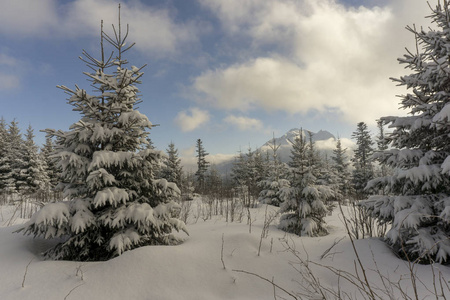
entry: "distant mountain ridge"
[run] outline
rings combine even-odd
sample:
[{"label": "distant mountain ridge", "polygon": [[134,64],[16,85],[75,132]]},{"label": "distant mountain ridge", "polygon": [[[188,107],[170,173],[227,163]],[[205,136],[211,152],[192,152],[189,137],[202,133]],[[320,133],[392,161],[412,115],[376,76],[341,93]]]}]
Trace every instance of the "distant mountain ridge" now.
[{"label": "distant mountain ridge", "polygon": [[[299,137],[300,129],[294,128],[288,131],[283,135],[281,137],[275,138],[276,145],[280,146],[277,152],[280,158],[284,162],[288,162],[290,158],[292,146],[292,143],[298,135]],[[317,149],[330,155],[330,148],[323,149],[321,142],[329,141],[327,140],[331,139],[336,142],[335,136],[329,132],[325,130],[320,130],[316,133],[312,132],[313,136],[312,140],[316,143]],[[230,172],[233,165],[234,159],[230,159],[230,160],[222,162],[216,165],[215,165],[219,173],[225,174]],[[253,152],[260,151],[262,152],[271,151],[270,145],[273,143],[273,138],[272,138]],[[308,139],[308,130],[302,128],[302,135]]]},{"label": "distant mountain ridge", "polygon": [[[287,132],[282,136],[278,138],[274,138],[277,145],[285,146],[285,145],[289,146],[293,145],[291,144],[295,139],[295,138],[299,136],[300,131],[301,130],[297,128],[293,128]],[[327,140],[331,138],[335,140],[336,140],[335,136],[329,132],[327,131],[321,130],[316,133],[312,132],[313,136],[312,138],[313,142],[325,140]],[[273,143],[273,138],[268,141],[261,147],[259,148],[260,150],[265,147],[263,146],[268,146]],[[307,138],[308,138],[308,130],[302,129],[302,135]]]}]

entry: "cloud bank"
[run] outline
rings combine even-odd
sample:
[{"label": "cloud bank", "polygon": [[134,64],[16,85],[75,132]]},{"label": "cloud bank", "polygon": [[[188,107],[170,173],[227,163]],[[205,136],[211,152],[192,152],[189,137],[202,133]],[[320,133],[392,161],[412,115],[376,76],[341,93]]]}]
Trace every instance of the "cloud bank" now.
[{"label": "cloud bank", "polygon": [[[104,20],[105,31],[113,35],[111,24],[117,24],[118,8],[117,2],[105,0],[77,0],[63,4],[56,0],[21,0],[19,1],[4,1],[0,14],[0,34],[12,37],[19,36],[23,38],[57,38],[90,37],[97,37],[100,29],[100,21]],[[153,56],[165,57],[177,54],[185,47],[198,42],[197,35],[197,26],[194,22],[180,23],[175,21],[169,9],[146,6],[141,1],[131,1],[121,4],[121,12],[122,26],[131,22],[130,34],[136,43],[136,49]]]},{"label": "cloud bank", "polygon": [[242,131],[251,130],[260,130],[264,127],[262,121],[257,119],[240,116],[229,115],[223,120],[227,123],[232,125],[236,127],[240,130]]},{"label": "cloud bank", "polygon": [[[220,21],[225,34],[246,36],[255,48],[269,47],[272,51],[268,54],[254,57],[222,67],[205,71],[194,79],[193,84],[199,103],[206,103],[220,109],[246,111],[261,108],[267,111],[283,111],[289,114],[306,113],[313,111],[319,113],[336,112],[338,118],[349,123],[364,121],[373,125],[380,116],[397,113],[398,105],[395,95],[402,92],[388,78],[403,75],[403,67],[398,65],[394,58],[404,53],[403,48],[415,39],[403,29],[405,25],[411,24],[410,18],[415,17],[423,20],[423,12],[429,10],[425,1],[398,0],[382,7],[367,8],[362,6],[358,8],[350,8],[331,0],[276,1],[236,0],[223,1],[213,0],[201,0],[202,4],[213,12]],[[418,11],[422,17],[418,18]]]}]

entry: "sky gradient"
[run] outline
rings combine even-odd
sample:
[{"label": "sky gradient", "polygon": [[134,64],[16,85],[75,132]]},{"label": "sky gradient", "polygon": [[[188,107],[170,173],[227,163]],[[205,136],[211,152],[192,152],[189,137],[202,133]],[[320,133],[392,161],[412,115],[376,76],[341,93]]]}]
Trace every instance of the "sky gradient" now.
[{"label": "sky gradient", "polygon": [[[158,1],[130,0],[122,2],[122,22],[130,25],[129,42],[136,42],[136,46],[126,55],[131,65],[140,66],[147,64],[140,88],[143,102],[139,106],[139,111],[147,115],[151,122],[160,126],[153,128],[150,136],[157,148],[163,150],[173,141],[183,157],[194,156],[195,139],[202,138],[206,151],[220,159],[234,155],[241,149],[257,148],[274,135],[280,136],[292,128],[301,127],[314,131],[325,130],[349,140],[358,122],[365,121],[376,135],[375,120],[383,116],[404,114],[398,108],[398,95],[406,92],[404,88],[396,86],[389,78],[408,74],[396,60],[405,53],[405,47],[415,50],[414,36],[405,29],[406,25],[429,26],[429,20],[425,18],[431,12],[425,0],[226,0],[176,0]],[[79,58],[83,49],[95,57],[99,56],[100,19],[105,21],[105,32],[112,33],[110,24],[117,24],[117,1],[99,0],[16,0],[0,0],[0,37],[0,114],[8,123],[15,118],[24,132],[30,123],[35,130],[37,144],[43,144],[45,135],[38,130],[49,128],[66,130],[81,117],[66,102],[67,95],[55,86],[63,85],[73,88],[75,84],[91,92],[89,84],[82,72],[90,71]],[[438,0],[430,0],[432,6]]]}]

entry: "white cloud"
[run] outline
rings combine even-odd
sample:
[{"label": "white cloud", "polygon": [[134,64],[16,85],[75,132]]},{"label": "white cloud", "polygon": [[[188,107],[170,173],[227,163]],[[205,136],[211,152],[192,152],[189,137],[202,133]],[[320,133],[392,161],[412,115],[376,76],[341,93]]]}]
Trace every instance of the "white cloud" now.
[{"label": "white cloud", "polygon": [[[19,1],[7,1],[3,3],[0,12],[0,34],[12,35],[16,37],[55,38],[67,38],[85,36],[95,37],[99,35],[100,21],[104,19],[104,27],[106,32],[113,36],[112,24],[117,25],[118,6],[116,2],[105,0],[76,0],[63,5],[57,0],[21,0]],[[147,6],[138,1],[130,1],[121,5],[121,15],[123,30],[127,29],[125,24],[130,23],[130,36],[128,42],[136,42],[136,49],[154,56],[165,56],[177,54],[182,46],[197,42],[197,29],[194,23],[175,23],[168,9]]]},{"label": "white cloud", "polygon": [[257,119],[240,116],[228,115],[224,120],[225,122],[237,127],[241,130],[243,131],[248,130],[260,130],[264,127],[262,121]]},{"label": "white cloud", "polygon": [[[327,150],[332,150],[336,149],[336,145],[337,141],[335,139],[331,138],[330,139],[324,140],[320,140],[315,142],[318,149]],[[341,144],[342,149],[347,149],[347,155],[350,153],[348,152],[353,150],[352,149],[356,148],[356,146],[355,142],[350,139],[346,138],[340,138]]]},{"label": "white cloud", "polygon": [[[133,1],[121,4],[121,15],[122,25],[130,24],[130,41],[136,42],[136,48],[144,52],[149,52],[153,55],[163,56],[176,53],[178,48],[185,43],[190,43],[197,40],[195,26],[189,23],[183,24],[176,23],[172,18],[168,9],[150,7],[143,4],[139,1]],[[68,14],[69,18],[66,24],[69,29],[77,29],[78,33],[90,32],[97,35],[100,23],[100,20],[104,20],[106,32],[110,32],[112,36],[111,24],[117,24],[117,15],[118,9],[116,3],[106,0],[77,0],[73,4]]]},{"label": "white cloud", "polygon": [[14,75],[6,74],[0,72],[0,91],[2,90],[6,90],[16,88],[19,86],[20,82],[20,78]]},{"label": "white cloud", "polygon": [[18,70],[23,63],[13,57],[3,53],[0,53],[0,69],[1,67],[0,76],[0,90],[5,90],[17,88],[20,84],[20,77],[16,74]]},{"label": "white cloud", "polygon": [[0,65],[2,66],[13,67],[19,65],[19,61],[15,58],[6,54],[2,53],[0,53]]},{"label": "white cloud", "polygon": [[[185,171],[191,172],[195,172],[197,169],[197,163],[196,150],[195,145],[191,147],[187,148],[181,150],[180,155],[181,163]],[[219,165],[220,163],[232,160],[235,156],[235,154],[226,154],[218,153],[216,154],[210,154],[206,156],[206,160],[213,165]]]},{"label": "white cloud", "polygon": [[325,113],[330,110],[338,113],[339,118],[351,123],[362,121],[373,124],[377,118],[385,115],[398,114],[398,101],[395,95],[403,92],[390,81],[388,77],[397,77],[405,73],[402,66],[397,65],[396,58],[402,55],[404,47],[412,44],[414,37],[403,29],[405,25],[416,22],[411,16],[423,15],[427,8],[425,1],[409,0],[389,1],[394,3],[384,7],[364,8],[347,8],[333,0],[273,1],[233,0],[228,1],[202,0],[202,4],[211,9],[219,17],[225,32],[239,34],[249,37],[254,45],[271,45],[276,52],[214,70],[207,70],[194,80],[193,87],[199,93],[198,101],[211,103],[217,107],[223,109],[243,111],[254,108],[262,108],[268,111],[280,110],[289,113],[306,113],[310,111]]},{"label": "white cloud", "polygon": [[196,129],[200,126],[209,121],[210,117],[209,113],[207,111],[196,108],[191,108],[186,111],[182,111],[178,113],[175,119],[176,124],[180,127],[180,129],[184,132],[192,131]]},{"label": "white cloud", "polygon": [[56,27],[57,25],[57,21],[56,0],[42,0],[38,1],[32,0],[21,0],[19,1],[2,1],[0,12],[0,33],[12,35],[23,35],[27,36],[34,35],[47,35],[46,31]]}]

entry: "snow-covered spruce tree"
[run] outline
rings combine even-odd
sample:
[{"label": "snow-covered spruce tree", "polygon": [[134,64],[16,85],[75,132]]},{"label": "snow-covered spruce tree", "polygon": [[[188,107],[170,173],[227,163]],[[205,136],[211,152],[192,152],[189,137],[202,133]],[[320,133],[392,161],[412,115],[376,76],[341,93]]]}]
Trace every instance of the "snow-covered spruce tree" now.
[{"label": "snow-covered spruce tree", "polygon": [[431,17],[436,29],[418,30],[413,26],[406,29],[415,35],[417,47],[417,53],[408,52],[398,61],[413,72],[394,80],[412,91],[401,97],[401,108],[409,110],[410,115],[405,117],[384,117],[380,119],[394,131],[386,136],[392,148],[382,152],[379,156],[382,162],[393,168],[393,174],[370,181],[367,188],[385,191],[383,195],[371,196],[363,203],[380,221],[393,224],[386,236],[386,240],[400,256],[421,262],[433,262],[450,263],[450,103],[450,7],[447,1],[440,1],[432,11]]},{"label": "snow-covered spruce tree", "polygon": [[30,124],[30,126],[27,129],[25,136],[24,147],[24,158],[23,156],[26,182],[24,188],[25,194],[33,194],[37,197],[42,199],[49,193],[50,189],[50,181],[45,164],[41,157],[38,153],[38,148],[34,141],[34,132]]},{"label": "snow-covered spruce tree", "polygon": [[350,163],[347,161],[349,160],[346,154],[347,148],[343,148],[340,138],[338,138],[336,143],[336,147],[333,151],[333,154],[331,158],[333,162],[333,166],[332,167],[337,175],[337,184],[338,190],[340,194],[343,199],[347,199],[352,192],[351,175],[349,168]]},{"label": "snow-covered spruce tree", "polygon": [[10,194],[16,194],[22,192],[26,187],[26,166],[24,160],[25,153],[24,148],[24,143],[17,121],[13,120],[10,124],[8,129],[7,136],[7,144],[6,148],[5,163],[6,168],[4,176],[5,184],[6,182],[5,188],[6,192]]},{"label": "snow-covered spruce tree", "polygon": [[[378,134],[376,138],[377,148],[374,155],[375,156],[379,154],[377,153],[381,153],[389,148],[387,139],[386,138],[383,121],[381,120],[377,120]],[[387,176],[387,175],[392,173],[391,167],[390,169],[386,164],[381,163],[380,166],[377,165],[378,168],[375,171],[375,176],[373,177],[382,177]]]},{"label": "snow-covered spruce tree", "polygon": [[171,182],[175,182],[180,189],[181,189],[182,168],[181,164],[181,160],[178,154],[178,149],[175,148],[175,143],[171,142],[166,150],[168,156],[164,161],[164,166],[162,167],[161,174],[162,177]]},{"label": "snow-covered spruce tree", "polygon": [[327,213],[327,209],[324,202],[329,198],[333,197],[333,193],[332,189],[325,185],[319,184],[317,179],[318,163],[315,157],[318,157],[311,139],[309,145],[302,133],[301,129],[299,134],[292,143],[291,158],[290,164],[291,172],[290,180],[291,186],[287,187],[281,189],[280,195],[283,201],[279,211],[281,215],[279,226],[282,230],[300,235],[315,236],[325,235],[328,233],[324,219]]},{"label": "snow-covered spruce tree", "polygon": [[372,155],[374,151],[373,146],[373,142],[367,125],[363,122],[358,122],[356,131],[352,135],[353,138],[356,139],[356,148],[354,151],[354,156],[352,160],[354,168],[353,173],[353,185],[355,192],[356,199],[362,199],[368,195],[364,189],[366,186],[368,181],[374,178],[372,159]]},{"label": "snow-covered spruce tree", "polygon": [[232,186],[237,197],[243,200],[245,206],[250,207],[250,199],[249,190],[247,184],[248,172],[248,166],[245,155],[240,151],[234,162],[231,171]]},{"label": "snow-covered spruce tree", "polygon": [[46,169],[46,172],[49,178],[49,183],[51,191],[54,192],[57,185],[59,181],[59,178],[60,170],[57,168],[56,163],[52,155],[54,151],[54,147],[53,140],[49,137],[47,137],[45,143],[41,149],[40,155],[43,161],[44,161],[44,165]]},{"label": "snow-covered spruce tree", "polygon": [[[248,162],[251,166],[250,170],[251,170],[250,176],[251,175],[250,179],[251,181],[249,187],[249,191],[252,198],[252,205],[255,206],[260,193],[262,189],[259,185],[260,181],[268,177],[268,166],[266,163],[262,153],[260,149],[255,149],[257,150],[253,151],[251,156],[248,155]],[[251,150],[249,147],[249,155]]]},{"label": "snow-covered spruce tree", "polygon": [[275,136],[272,141],[273,142],[268,145],[272,153],[271,156],[273,157],[268,162],[268,173],[267,177],[259,181],[258,184],[261,189],[258,200],[262,203],[276,206],[280,206],[282,200],[280,197],[280,189],[291,186],[289,182],[286,178],[288,173],[286,164],[282,162],[278,156],[278,150],[280,146],[276,144]]},{"label": "snow-covered spruce tree", "polygon": [[[46,129],[47,134],[58,138],[54,156],[62,170],[60,186],[67,201],[47,204],[30,219],[22,228],[25,233],[46,238],[62,238],[62,242],[46,252],[47,258],[83,261],[106,260],[115,257],[128,250],[147,245],[176,244],[181,241],[170,233],[173,229],[186,231],[184,224],[175,217],[181,208],[171,199],[179,195],[179,190],[175,184],[154,177],[154,166],[161,162],[162,152],[143,148],[148,132],[152,125],[145,115],[134,109],[135,104],[139,101],[137,85],[143,73],[138,67],[124,68],[127,62],[123,55],[131,46],[124,48],[128,30],[124,36],[121,30],[119,5],[119,27],[114,29],[114,40],[101,30],[101,57],[98,61],[84,51],[85,60],[94,72],[84,74],[89,77],[98,94],[93,96],[78,87],[74,90],[64,86],[59,86],[71,96],[68,101],[83,117],[71,126],[69,131]],[[104,39],[115,48],[115,57],[105,58],[103,43]],[[106,73],[111,68],[113,73]]]},{"label": "snow-covered spruce tree", "polygon": [[3,117],[1,117],[0,122],[0,193],[4,196],[6,192],[5,190],[6,184],[6,177],[9,172],[9,166],[7,166],[7,158],[6,153],[7,155],[8,135],[6,126],[6,122]]}]

